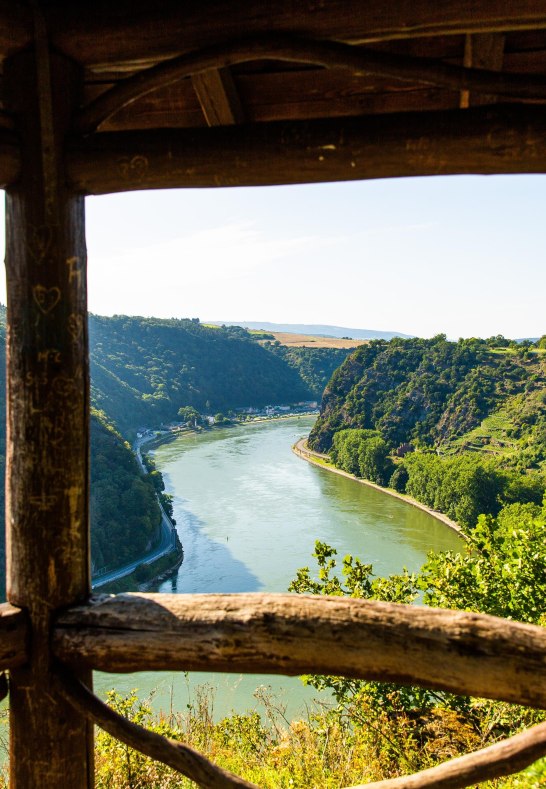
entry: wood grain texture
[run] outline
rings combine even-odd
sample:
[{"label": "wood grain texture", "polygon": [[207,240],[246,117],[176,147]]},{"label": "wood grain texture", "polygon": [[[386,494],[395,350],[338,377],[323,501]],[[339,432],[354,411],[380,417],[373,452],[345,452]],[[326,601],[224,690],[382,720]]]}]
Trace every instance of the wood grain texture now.
[{"label": "wood grain texture", "polygon": [[210,69],[192,77],[192,84],[197,96],[208,126],[239,124],[244,121],[244,115],[239,95],[229,68],[222,69]]},{"label": "wood grain texture", "polygon": [[[498,72],[502,71],[504,56],[505,36],[501,34],[487,34],[465,35],[464,67]],[[466,108],[472,105],[477,106],[496,102],[496,95],[479,94],[470,96],[470,89],[461,91],[460,104],[461,108]]]},{"label": "wood grain texture", "polygon": [[[237,36],[243,31],[248,34],[293,31],[305,36],[350,41],[377,41],[413,37],[528,29],[546,27],[546,10],[542,0],[521,0],[517,3],[500,3],[496,0],[482,0],[470,3],[466,0],[452,0],[448,3],[439,3],[435,0],[402,0],[386,3],[382,0],[331,0],[327,2],[282,0],[215,0],[205,3],[200,0],[157,0],[153,5],[147,0],[96,0],[92,4],[75,3],[71,0],[58,0],[47,7],[47,22],[52,40],[56,47],[81,63],[93,64],[143,60],[164,57]],[[28,32],[22,21],[12,42],[6,41],[4,45],[18,48],[28,44]]]},{"label": "wood grain texture", "polygon": [[20,609],[7,603],[0,605],[0,671],[25,664],[28,659],[28,643],[30,632],[26,613]]},{"label": "wood grain texture", "polygon": [[17,138],[14,133],[6,129],[0,129],[0,188],[4,189],[16,181],[20,174],[21,163],[20,148]]},{"label": "wood grain texture", "polygon": [[54,650],[57,657],[73,666],[84,666],[105,671],[176,670],[287,674],[323,673],[412,684],[546,708],[546,631],[540,627],[515,623],[485,615],[359,600],[280,594],[196,595],[132,594],[94,597],[89,605],[78,607],[61,615],[54,630]]},{"label": "wood grain texture", "polygon": [[50,691],[51,673],[50,627],[56,609],[84,600],[89,592],[88,473],[88,384],[86,289],[86,259],[83,198],[66,189],[61,150],[72,107],[78,93],[78,75],[72,64],[59,56],[50,56],[45,39],[35,49],[13,57],[4,67],[8,108],[13,112],[22,150],[21,178],[6,191],[7,350],[7,483],[6,510],[7,600],[27,611],[31,632],[27,664],[10,672],[10,788],[15,789],[92,786],[92,730],[65,701]]},{"label": "wood grain texture", "polygon": [[194,749],[184,744],[143,728],[117,713],[100,700],[82,683],[62,667],[58,671],[55,685],[57,690],[74,708],[79,714],[99,726],[120,741],[155,760],[160,761],[194,781],[197,785],[206,789],[259,789],[254,785],[215,765]]},{"label": "wood grain texture", "polygon": [[185,187],[244,186],[319,182],[427,175],[517,173],[546,173],[546,107],[498,105],[490,107],[430,113],[399,113],[383,116],[255,124],[194,130],[166,130],[98,134],[86,140],[74,139],[67,152],[67,170],[74,188],[86,194],[100,194],[135,190]]},{"label": "wood grain texture", "polygon": [[150,93],[191,75],[196,81],[196,85],[205,95],[206,106],[210,109],[211,101],[225,107],[227,103],[227,94],[221,83],[216,85],[210,96],[204,88],[214,80],[213,73],[236,64],[266,59],[318,65],[328,69],[339,69],[355,75],[369,75],[455,90],[466,90],[512,98],[546,100],[546,78],[539,74],[513,74],[467,68],[422,57],[418,58],[361,48],[332,41],[312,41],[289,35],[266,35],[259,37],[241,39],[185,54],[141,71],[119,82],[84,108],[74,122],[74,131],[86,134],[91,133],[118,111]]}]

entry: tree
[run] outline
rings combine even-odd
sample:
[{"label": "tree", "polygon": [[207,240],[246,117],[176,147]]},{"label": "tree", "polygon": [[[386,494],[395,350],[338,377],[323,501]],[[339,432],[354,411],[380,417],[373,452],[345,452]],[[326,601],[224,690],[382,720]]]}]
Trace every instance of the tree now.
[{"label": "tree", "polygon": [[192,406],[184,406],[179,409],[178,414],[182,422],[193,427],[197,427],[200,421],[200,416],[197,410]]}]

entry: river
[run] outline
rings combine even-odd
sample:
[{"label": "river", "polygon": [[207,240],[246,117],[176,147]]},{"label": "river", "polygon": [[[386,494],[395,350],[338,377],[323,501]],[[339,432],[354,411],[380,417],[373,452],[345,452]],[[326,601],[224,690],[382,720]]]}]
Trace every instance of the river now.
[{"label": "river", "polygon": [[[340,559],[349,552],[372,564],[376,575],[419,569],[430,549],[443,550],[460,548],[458,534],[423,511],[380,492],[307,463],[290,450],[295,441],[309,433],[315,417],[276,420],[216,430],[197,435],[185,435],[154,450],[155,460],[164,477],[167,491],[174,496],[174,515],[186,557],[176,576],[152,590],[173,593],[214,592],[286,591],[299,566],[313,566],[312,554],[316,538],[337,548]],[[254,704],[253,692],[258,685],[270,686],[280,702],[288,707],[287,715],[297,716],[316,694],[295,678],[194,674],[190,676],[143,673],[127,676],[97,675],[96,684],[100,692],[114,685],[121,693],[137,686],[142,696],[155,689],[157,707],[184,709],[195,686],[205,683],[215,686],[215,715],[228,714],[232,708],[241,713]]]}]

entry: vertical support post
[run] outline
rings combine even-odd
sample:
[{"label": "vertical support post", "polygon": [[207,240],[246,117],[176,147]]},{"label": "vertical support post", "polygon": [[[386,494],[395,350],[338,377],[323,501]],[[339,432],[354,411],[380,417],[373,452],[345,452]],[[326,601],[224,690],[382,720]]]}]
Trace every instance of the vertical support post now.
[{"label": "vertical support post", "polygon": [[[89,396],[86,297],[86,257],[83,197],[70,192],[63,169],[63,143],[79,88],[79,74],[72,61],[50,52],[47,42],[37,40],[37,49],[18,54],[5,64],[4,76],[9,108],[14,115],[21,142],[22,170],[20,181],[9,188],[6,199],[6,243],[8,339],[7,514],[7,599],[28,611],[31,629],[30,665],[13,671],[10,680],[10,788],[17,789],[65,787],[87,789],[93,785],[92,730],[72,708],[52,692],[50,637],[52,618],[59,609],[84,600],[89,593],[88,472]],[[90,676],[79,674],[88,683]]]}]

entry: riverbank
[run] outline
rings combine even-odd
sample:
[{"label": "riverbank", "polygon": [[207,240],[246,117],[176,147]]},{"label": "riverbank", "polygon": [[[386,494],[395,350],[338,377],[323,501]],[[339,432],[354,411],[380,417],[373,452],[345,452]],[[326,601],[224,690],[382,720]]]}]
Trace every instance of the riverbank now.
[{"label": "riverbank", "polygon": [[307,447],[307,438],[304,437],[295,443],[292,448],[293,452],[301,458],[314,465],[350,479],[361,484],[375,489],[381,492],[405,502],[425,512],[455,531],[464,539],[466,538],[459,524],[452,520],[444,514],[428,507],[422,503],[411,497],[389,488],[383,487],[370,481],[358,477],[343,470],[336,468],[329,460],[329,456],[327,455],[315,452]]}]

